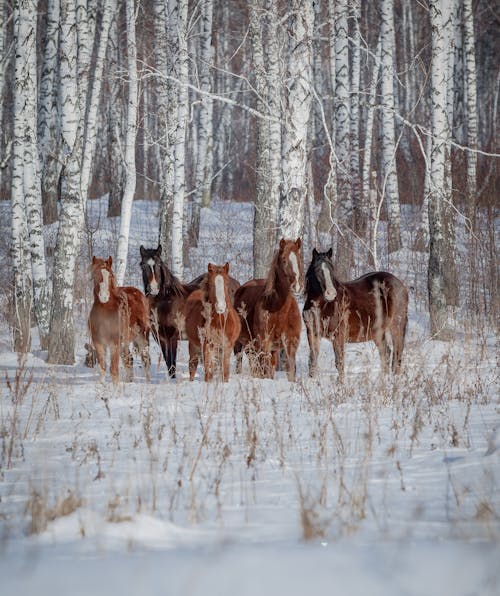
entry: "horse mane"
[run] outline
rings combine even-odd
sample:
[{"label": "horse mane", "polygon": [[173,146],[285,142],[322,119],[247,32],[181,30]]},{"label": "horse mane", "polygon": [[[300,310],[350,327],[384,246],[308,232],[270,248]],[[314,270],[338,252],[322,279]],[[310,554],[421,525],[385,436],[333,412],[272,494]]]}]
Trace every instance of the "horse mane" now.
[{"label": "horse mane", "polygon": [[171,294],[178,297],[186,297],[190,293],[189,288],[184,285],[176,276],[171,273],[166,264],[161,261],[161,269],[162,283],[160,287],[160,295],[167,296],[165,295]]},{"label": "horse mane", "polygon": [[321,286],[319,282],[315,272],[314,261],[312,261],[309,266],[305,276],[305,286],[304,293],[306,296],[310,294],[315,297],[321,295],[322,291]]},{"label": "horse mane", "polygon": [[279,282],[284,280],[282,278],[282,273],[278,265],[278,261],[280,250],[277,250],[274,255],[270,266],[268,275],[265,283],[263,295],[264,305],[265,309],[271,312],[275,312],[281,308],[289,292],[284,296],[280,296],[279,291]]}]

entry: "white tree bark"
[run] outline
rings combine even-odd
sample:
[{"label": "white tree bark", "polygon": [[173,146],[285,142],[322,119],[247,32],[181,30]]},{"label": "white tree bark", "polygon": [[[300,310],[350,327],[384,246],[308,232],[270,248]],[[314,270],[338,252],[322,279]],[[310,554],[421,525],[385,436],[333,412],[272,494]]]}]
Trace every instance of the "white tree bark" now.
[{"label": "white tree bark", "polygon": [[382,4],[381,25],[382,48],[381,73],[382,132],[382,171],[383,179],[382,190],[386,200],[388,216],[388,247],[390,253],[399,250],[402,245],[401,240],[400,207],[397,174],[396,169],[396,152],[394,112],[394,68],[395,46],[393,4],[394,0],[383,0]]},{"label": "white tree bark", "polygon": [[127,59],[128,96],[127,107],[127,116],[125,136],[124,164],[125,170],[125,187],[122,199],[120,227],[116,259],[116,277],[118,285],[123,285],[127,266],[128,248],[130,226],[132,207],[136,186],[136,172],[135,155],[137,128],[138,94],[137,61],[137,53],[135,29],[135,0],[127,0],[126,5]]},{"label": "white tree bark", "polygon": [[104,0],[100,34],[95,63],[93,69],[92,86],[87,114],[81,177],[81,182],[82,196],[87,196],[88,192],[92,168],[92,162],[94,158],[96,147],[98,109],[101,96],[102,80],[102,75],[108,42],[109,36],[110,28],[116,9],[116,0]]},{"label": "white tree bark", "polygon": [[296,238],[302,234],[306,193],[307,139],[308,126],[311,108],[312,42],[314,15],[312,4],[309,0],[292,0],[288,31],[289,50],[285,86],[285,124],[282,151],[282,167],[283,177],[281,195],[281,210],[280,233],[282,237]]},{"label": "white tree bark", "polygon": [[355,228],[360,231],[365,228],[366,218],[362,208],[360,167],[359,158],[359,140],[360,112],[359,110],[360,98],[359,90],[360,86],[360,45],[361,41],[360,32],[360,0],[351,0],[351,19],[353,30],[351,48],[351,56],[350,111],[350,167],[351,189],[351,198],[353,206]]},{"label": "white tree bark", "polygon": [[51,223],[57,220],[57,191],[61,165],[58,158],[59,148],[58,103],[57,80],[59,33],[59,23],[60,15],[59,0],[49,0],[47,6],[47,20],[45,40],[45,47],[40,84],[38,110],[38,136],[41,166],[42,192],[42,200],[45,223]]},{"label": "white tree bark", "polygon": [[83,69],[78,64],[78,25],[76,17],[75,3],[70,0],[61,0],[60,76],[61,135],[63,168],[61,178],[60,214],[54,262],[48,362],[60,364],[73,364],[75,342],[73,309],[74,299],[74,283],[83,217],[83,199],[81,195],[80,175],[82,154],[83,118],[81,107],[85,108],[85,102],[81,96],[86,94],[86,82]]},{"label": "white tree bark", "polygon": [[431,88],[432,116],[432,142],[430,170],[430,189],[428,206],[429,210],[429,237],[430,241],[429,250],[428,282],[431,334],[437,338],[445,338],[447,318],[444,273],[446,245],[444,235],[444,202],[450,199],[449,189],[445,175],[446,163],[449,159],[449,129],[447,119],[447,60],[448,56],[443,28],[445,24],[442,12],[442,0],[430,0],[429,5],[432,33],[432,65]]},{"label": "white tree bark", "polygon": [[[212,127],[213,101],[209,95],[205,95],[200,98],[201,103],[199,116],[197,161],[195,182],[196,186],[192,209],[191,234],[191,240],[195,246],[198,242],[201,204],[210,204],[210,199],[213,165],[213,132]],[[199,84],[202,91],[208,94],[212,91],[212,72],[214,61],[214,49],[212,45],[213,0],[204,0],[201,4],[200,47]]]},{"label": "white tree bark", "polygon": [[172,217],[171,244],[172,272],[178,277],[183,278],[183,232],[185,189],[185,160],[186,138],[186,128],[188,112],[188,93],[187,89],[188,75],[187,23],[188,15],[188,0],[179,0],[171,17],[176,24],[176,29],[178,37],[178,53],[177,64],[179,85],[178,90],[177,128],[175,132],[175,142],[173,147],[174,157],[174,175]]},{"label": "white tree bark", "polygon": [[472,0],[463,0],[464,38],[466,69],[466,98],[467,120],[467,144],[471,151],[467,151],[467,185],[466,189],[470,212],[473,213],[476,201],[477,181],[477,156],[478,136],[477,113],[477,83],[475,47],[474,20],[472,6]]}]

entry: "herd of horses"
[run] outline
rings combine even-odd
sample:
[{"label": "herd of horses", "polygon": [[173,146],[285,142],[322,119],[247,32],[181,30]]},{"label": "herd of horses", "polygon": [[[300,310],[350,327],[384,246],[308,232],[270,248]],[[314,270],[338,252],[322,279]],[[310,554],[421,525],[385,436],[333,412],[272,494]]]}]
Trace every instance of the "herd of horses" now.
[{"label": "herd of horses", "polygon": [[[209,264],[206,272],[185,285],[174,276],[162,259],[162,248],[140,248],[144,293],[134,287],[118,287],[112,269],[112,259],[92,258],[94,300],[89,319],[89,329],[101,378],[106,374],[106,352],[110,351],[110,372],[114,384],[119,380],[119,362],[120,358],[126,371],[126,381],[133,377],[133,362],[130,343],[141,357],[147,381],[150,377],[149,336],[153,336],[160,346],[170,378],[175,378],[178,342],[181,338],[189,341],[189,377],[193,381],[201,357],[206,382],[212,380],[219,370],[223,381],[229,380],[231,353],[236,357],[236,372],[241,373],[243,352],[247,356],[251,373],[254,377],[273,378],[278,365],[279,353],[285,354],[287,379],[294,382],[296,375],[296,358],[303,318],[309,345],[309,375],[316,375],[321,337],[332,342],[339,378],[344,378],[344,343],[373,341],[378,348],[383,371],[397,373],[400,369],[408,315],[408,292],[404,284],[392,274],[383,271],[371,272],[353,281],[343,282],[335,276],[331,249],[326,252],[313,251],[311,262],[304,277],[301,238],[294,240],[281,239],[265,279],[252,279],[241,285],[229,275],[229,262],[222,265]],[[302,316],[296,298],[301,292],[306,296]]]}]

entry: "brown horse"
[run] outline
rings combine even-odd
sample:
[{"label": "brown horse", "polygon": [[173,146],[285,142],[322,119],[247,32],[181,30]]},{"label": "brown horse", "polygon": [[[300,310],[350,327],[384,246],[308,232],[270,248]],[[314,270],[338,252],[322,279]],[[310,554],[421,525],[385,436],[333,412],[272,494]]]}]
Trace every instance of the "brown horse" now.
[{"label": "brown horse", "polygon": [[132,287],[118,287],[112,269],[112,259],[111,255],[107,260],[94,257],[92,259],[92,275],[94,286],[94,301],[89,318],[89,328],[97,359],[101,380],[105,377],[106,365],[106,351],[109,346],[110,353],[110,370],[113,382],[117,384],[119,377],[119,355],[126,369],[126,381],[131,381],[133,377],[133,359],[129,347],[131,341],[141,356],[148,382],[150,377],[149,335],[150,329],[150,310],[148,301],[141,291]]},{"label": "brown horse", "polygon": [[319,252],[313,249],[313,257],[306,274],[306,299],[303,311],[310,351],[309,358],[309,374],[313,377],[317,370],[317,361],[321,337],[327,338],[332,341],[338,373],[342,380],[344,372],[344,348],[346,342],[363,342],[373,340],[379,350],[383,371],[388,371],[391,364],[391,354],[390,343],[392,343],[392,372],[397,373],[400,369],[407,322],[408,292],[404,284],[392,274],[380,271],[366,274],[356,280],[348,282],[341,282],[335,277],[331,249],[326,252]]},{"label": "brown horse", "polygon": [[249,358],[251,370],[254,376],[273,378],[276,367],[278,354],[282,348],[286,354],[287,378],[294,382],[296,373],[296,352],[300,341],[301,323],[300,311],[291,291],[298,293],[302,290],[303,268],[301,254],[301,238],[296,241],[281,239],[278,249],[274,256],[266,279],[252,279],[240,287],[235,293],[235,306],[240,315],[242,331],[235,347],[237,358],[237,371],[241,370],[241,352],[243,348]]},{"label": "brown horse", "polygon": [[[173,275],[161,258],[162,250],[161,244],[156,248],[146,248],[141,245],[140,249],[144,291],[150,302],[152,319],[152,331],[155,338],[160,345],[170,378],[176,378],[176,363],[178,342],[183,336],[185,316],[184,310],[187,298],[191,292],[200,288],[207,275],[203,274],[187,284],[182,283],[177,277]],[[236,289],[240,284],[234,278],[229,278],[230,293],[233,297]]]},{"label": "brown horse", "polygon": [[189,341],[189,366],[190,380],[194,379],[201,350],[203,350],[203,361],[205,373],[205,381],[212,380],[216,366],[221,366],[223,381],[227,381],[229,377],[230,363],[230,356],[240,332],[240,321],[237,313],[232,304],[229,291],[229,263],[219,266],[209,263],[208,272],[202,284],[201,288],[191,293],[186,302],[186,331]]}]

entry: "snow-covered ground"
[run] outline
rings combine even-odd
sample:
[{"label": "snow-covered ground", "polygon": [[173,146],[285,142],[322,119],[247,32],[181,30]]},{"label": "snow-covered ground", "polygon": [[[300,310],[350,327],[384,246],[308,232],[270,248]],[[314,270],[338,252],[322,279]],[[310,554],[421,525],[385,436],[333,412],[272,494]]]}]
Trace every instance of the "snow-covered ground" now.
[{"label": "snow-covered ground", "polygon": [[[85,321],[91,299],[90,284],[85,274],[88,254],[113,255],[118,220],[106,220],[105,201],[92,201],[82,252],[77,364],[71,367],[48,366],[37,344],[22,366],[10,350],[7,324],[0,318],[0,590],[2,594],[129,594],[244,595],[248,594],[483,595],[500,593],[500,412],[495,334],[481,333],[479,340],[461,328],[458,316],[456,340],[446,343],[428,340],[422,257],[403,250],[387,265],[413,288],[403,373],[397,378],[381,376],[377,351],[368,343],[348,346],[345,384],[338,383],[331,346],[323,341],[318,379],[307,377],[307,342],[303,334],[298,356],[298,381],[291,385],[280,371],[274,381],[233,375],[228,383],[204,384],[201,368],[192,384],[187,379],[187,343],[181,343],[178,382],[169,381],[157,347],[153,346],[152,382],[147,384],[138,362],[134,383],[99,384],[96,371],[84,367]],[[251,274],[251,206],[219,204],[203,212],[201,246],[190,253],[189,279],[204,270],[208,261],[231,263],[233,275],[244,282]],[[157,235],[157,204],[137,201],[133,213],[127,282],[140,287],[139,245],[154,246]],[[54,230],[47,230],[48,245],[54,241]]]}]

